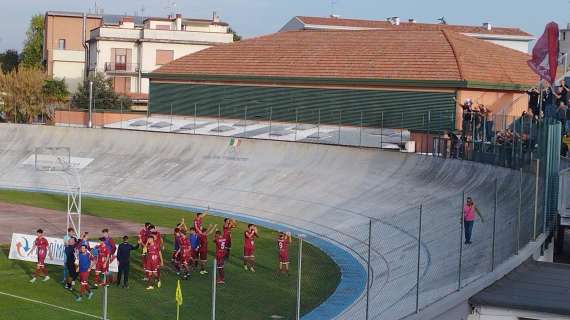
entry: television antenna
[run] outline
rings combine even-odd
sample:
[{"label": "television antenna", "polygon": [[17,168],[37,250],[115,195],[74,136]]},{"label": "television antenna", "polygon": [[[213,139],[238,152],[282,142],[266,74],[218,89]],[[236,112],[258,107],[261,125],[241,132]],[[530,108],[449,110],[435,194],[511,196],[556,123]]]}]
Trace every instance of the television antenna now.
[{"label": "television antenna", "polygon": [[447,22],[444,16],[441,16],[443,17],[437,19],[440,23],[441,24],[443,25],[447,25]]},{"label": "television antenna", "polygon": [[338,0],[330,0],[330,13],[331,17],[336,15],[335,13],[336,5],[338,4]]},{"label": "television antenna", "polygon": [[176,1],[172,0],[167,0],[167,3],[165,7],[164,8],[168,13],[169,15],[174,16],[175,12],[176,14],[177,5]]}]

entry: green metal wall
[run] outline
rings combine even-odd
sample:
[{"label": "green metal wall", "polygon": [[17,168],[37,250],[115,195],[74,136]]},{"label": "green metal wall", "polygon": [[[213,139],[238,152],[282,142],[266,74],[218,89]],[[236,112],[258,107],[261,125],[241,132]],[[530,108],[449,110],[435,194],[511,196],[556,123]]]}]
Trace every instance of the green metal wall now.
[{"label": "green metal wall", "polygon": [[405,128],[415,130],[440,130],[454,128],[455,112],[454,93],[430,92],[363,90],[303,88],[224,85],[211,85],[150,82],[150,112],[154,114],[195,115],[228,118],[247,119],[262,121],[268,120],[318,124],[326,124],[359,125],[392,128]]}]

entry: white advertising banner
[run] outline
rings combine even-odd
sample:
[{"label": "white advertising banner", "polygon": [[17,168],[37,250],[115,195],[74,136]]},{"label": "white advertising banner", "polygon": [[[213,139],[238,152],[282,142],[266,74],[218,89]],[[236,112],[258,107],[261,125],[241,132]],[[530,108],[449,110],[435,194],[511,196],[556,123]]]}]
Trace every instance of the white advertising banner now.
[{"label": "white advertising banner", "polygon": [[[37,236],[35,235],[30,235],[15,233],[13,233],[11,243],[9,255],[9,259],[19,260],[37,263],[37,251],[29,253]],[[61,238],[45,237],[49,244],[48,250],[51,253],[46,256],[45,264],[50,264],[64,266],[65,253],[64,240]],[[118,272],[118,264],[114,255],[109,266],[109,270],[113,272]],[[90,241],[90,247],[93,248],[99,243],[97,242]]]}]

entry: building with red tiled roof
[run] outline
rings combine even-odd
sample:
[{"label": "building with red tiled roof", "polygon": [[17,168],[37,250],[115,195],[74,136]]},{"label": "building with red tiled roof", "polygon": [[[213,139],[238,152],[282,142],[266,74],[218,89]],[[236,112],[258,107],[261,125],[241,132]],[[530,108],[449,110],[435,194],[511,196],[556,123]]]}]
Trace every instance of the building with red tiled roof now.
[{"label": "building with red tiled roof", "polygon": [[493,26],[489,23],[485,23],[479,26],[419,23],[412,19],[407,22],[401,22],[399,18],[395,17],[384,21],[380,20],[346,19],[334,16],[328,17],[319,17],[297,16],[291,19],[280,31],[309,30],[358,30],[381,29],[408,30],[428,31],[445,30],[454,31],[469,36],[484,40],[526,53],[529,53],[529,45],[535,38],[530,34],[518,28],[498,27]]},{"label": "building with red tiled roof", "polygon": [[286,114],[295,114],[291,110],[301,108],[314,111],[367,113],[380,112],[393,113],[425,110],[457,116],[461,113],[454,100],[462,101],[467,98],[490,107],[495,112],[511,111],[517,113],[527,108],[525,89],[536,84],[538,79],[525,63],[530,57],[523,53],[445,29],[429,31],[381,29],[352,31],[342,30],[280,32],[226,45],[219,45],[178,59],[146,75],[150,78],[150,112],[170,111],[171,104],[177,113],[194,114],[196,108],[212,115],[223,113],[221,105],[238,110],[248,105],[247,113],[251,116],[257,112],[262,116],[268,109],[281,111],[285,120],[291,120]]}]

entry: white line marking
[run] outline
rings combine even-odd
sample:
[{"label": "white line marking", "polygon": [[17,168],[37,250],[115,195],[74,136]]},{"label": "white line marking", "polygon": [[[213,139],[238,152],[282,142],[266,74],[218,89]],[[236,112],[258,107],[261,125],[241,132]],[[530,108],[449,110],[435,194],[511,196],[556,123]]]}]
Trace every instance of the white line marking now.
[{"label": "white line marking", "polygon": [[40,304],[45,305],[56,308],[71,312],[98,319],[102,319],[102,317],[97,316],[90,314],[74,310],[59,306],[36,300],[18,296],[3,292],[0,291],[0,294],[19,299]]}]

